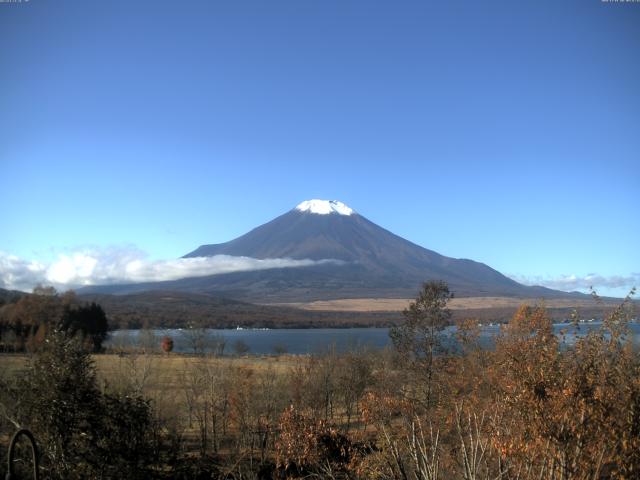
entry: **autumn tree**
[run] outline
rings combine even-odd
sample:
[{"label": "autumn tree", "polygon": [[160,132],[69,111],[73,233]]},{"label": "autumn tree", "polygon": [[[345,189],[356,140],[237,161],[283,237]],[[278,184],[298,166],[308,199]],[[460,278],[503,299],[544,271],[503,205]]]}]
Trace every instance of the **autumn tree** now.
[{"label": "autumn tree", "polygon": [[60,294],[51,287],[35,287],[33,294],[23,296],[15,303],[4,306],[0,311],[0,332],[11,332],[10,336],[14,341],[14,350],[22,350],[26,348],[32,351],[40,346],[49,331],[54,329],[66,332],[68,336],[81,335],[86,341],[88,347],[95,351],[101,350],[103,341],[107,338],[108,324],[104,310],[96,303],[85,304],[79,301],[74,292],[70,291]]},{"label": "autumn tree", "polygon": [[187,328],[182,331],[182,334],[192,351],[194,355],[202,355],[205,353],[207,336],[207,331],[205,328],[191,324],[189,324]]},{"label": "autumn tree", "polygon": [[501,452],[504,469],[500,475],[527,470],[534,478],[564,480],[607,477],[629,479],[638,477],[640,467],[640,363],[629,337],[624,335],[626,321],[623,309],[618,309],[603,322],[602,326],[575,340],[575,345],[561,348],[559,336],[554,333],[551,322],[544,308],[522,306],[503,330],[497,344],[492,376],[495,393],[493,410],[501,413],[502,421],[496,422],[493,437],[495,445]]},{"label": "autumn tree", "polygon": [[174,343],[173,339],[169,336],[164,336],[161,342],[161,346],[162,350],[166,353],[170,353],[173,349],[174,347]]},{"label": "autumn tree", "polygon": [[353,458],[354,450],[348,437],[340,433],[326,422],[313,417],[307,413],[298,411],[294,406],[290,406],[282,414],[279,420],[278,429],[280,433],[275,445],[276,461],[281,478],[350,478],[349,471]]},{"label": "autumn tree", "polygon": [[339,364],[336,377],[336,383],[337,395],[341,400],[346,420],[344,427],[347,432],[351,426],[351,422],[356,410],[357,405],[372,382],[373,365],[370,356],[367,351],[353,351],[343,354],[339,359]]}]

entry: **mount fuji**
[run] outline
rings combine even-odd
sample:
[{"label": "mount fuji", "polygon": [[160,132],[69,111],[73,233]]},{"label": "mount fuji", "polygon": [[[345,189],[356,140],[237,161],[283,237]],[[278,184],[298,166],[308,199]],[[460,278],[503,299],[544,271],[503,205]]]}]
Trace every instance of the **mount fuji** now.
[{"label": "mount fuji", "polygon": [[182,258],[225,256],[261,259],[277,259],[312,260],[303,266],[226,273],[169,281],[95,287],[86,289],[95,292],[120,294],[135,293],[150,290],[178,291],[219,295],[258,302],[288,302],[352,298],[413,298],[423,282],[430,280],[445,280],[457,297],[484,296],[496,296],[542,298],[572,297],[572,294],[539,287],[522,285],[484,264],[472,260],[450,258],[410,242],[373,223],[341,201],[309,200],[301,203],[295,208],[235,239],[225,243],[202,245]]}]

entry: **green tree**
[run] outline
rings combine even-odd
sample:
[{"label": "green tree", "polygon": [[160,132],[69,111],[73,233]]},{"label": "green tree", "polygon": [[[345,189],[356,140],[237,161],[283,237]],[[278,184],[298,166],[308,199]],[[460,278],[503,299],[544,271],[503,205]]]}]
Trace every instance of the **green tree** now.
[{"label": "green tree", "polygon": [[106,393],[102,399],[102,414],[100,418],[100,434],[98,441],[99,468],[101,469],[101,476],[108,478],[148,478],[149,474],[147,467],[153,457],[154,447],[151,437],[152,423],[152,416],[149,401],[138,395],[112,394]]},{"label": "green tree", "polygon": [[78,337],[72,337],[59,330],[52,330],[41,347],[30,361],[27,370],[19,380],[14,395],[17,423],[33,431],[43,453],[43,466],[51,479],[99,478],[146,478],[146,466],[151,461],[152,441],[150,437],[151,411],[148,401],[138,395],[101,393],[97,387],[95,367],[88,352]]},{"label": "green tree", "polygon": [[89,355],[77,339],[70,338],[59,331],[52,331],[43,346],[32,359],[24,376],[18,384],[19,409],[18,414],[20,423],[33,431],[43,451],[45,466],[53,478],[74,478],[89,476],[93,473],[92,465],[96,464],[97,441],[96,434],[101,406],[100,393],[96,386],[95,370]]},{"label": "green tree", "polygon": [[77,306],[68,305],[66,306],[60,322],[60,329],[66,332],[71,336],[79,334],[83,336],[94,352],[98,352],[102,349],[102,345],[108,334],[108,324],[105,312],[100,305],[93,302],[89,304]]},{"label": "green tree", "polygon": [[390,330],[390,336],[395,347],[405,364],[416,376],[417,386],[423,388],[424,404],[428,407],[432,400],[434,365],[434,355],[443,350],[441,338],[441,332],[450,323],[451,313],[446,305],[453,296],[445,282],[441,281],[429,281],[424,284],[415,301],[410,304],[403,312],[405,319],[403,324]]}]

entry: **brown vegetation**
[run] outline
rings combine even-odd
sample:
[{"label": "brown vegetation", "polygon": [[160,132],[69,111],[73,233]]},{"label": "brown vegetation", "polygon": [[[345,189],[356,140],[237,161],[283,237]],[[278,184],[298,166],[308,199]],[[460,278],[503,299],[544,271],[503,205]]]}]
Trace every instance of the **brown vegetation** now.
[{"label": "brown vegetation", "polygon": [[309,311],[286,306],[272,305],[258,305],[202,294],[155,292],[145,292],[140,294],[122,295],[81,295],[82,300],[98,303],[104,308],[112,328],[129,329],[136,329],[144,327],[171,328],[203,327],[210,328],[234,328],[238,326],[258,328],[325,328],[332,327],[341,328],[373,326],[377,327],[390,326],[402,319],[398,312],[377,312]]},{"label": "brown vegetation", "polygon": [[[360,315],[371,314],[381,315],[387,313],[395,313],[408,307],[413,300],[404,298],[354,298],[350,299],[321,300],[306,302],[279,303],[268,305],[292,308],[314,313],[327,313],[331,312],[337,315],[343,315],[347,312]],[[469,318],[475,318],[482,321],[507,322],[520,305],[532,302],[532,299],[513,297],[457,297],[451,299],[448,306],[452,313],[452,319],[460,321]],[[577,309],[582,318],[601,318],[613,312],[619,303],[618,299],[607,299],[597,302],[590,298],[556,298],[545,300],[544,304],[551,319],[555,321],[562,321],[568,319]],[[394,324],[399,324],[394,315],[388,319]]]},{"label": "brown vegetation", "polygon": [[[354,298],[350,299],[320,300],[307,302],[277,303],[272,305],[277,305],[317,311],[352,311],[356,312],[379,311],[393,312],[400,311],[409,306],[413,299],[403,298]],[[518,297],[470,297],[452,298],[448,304],[449,310],[488,309],[506,308],[515,309],[532,299]],[[574,309],[578,307],[590,309],[594,306],[593,299],[589,298],[580,299],[570,298],[563,299],[556,298],[545,301],[546,308],[565,308]],[[616,308],[617,301],[608,300],[605,305]]]},{"label": "brown vegetation", "polygon": [[101,306],[93,302],[89,303],[81,302],[72,290],[60,295],[51,287],[37,287],[32,294],[27,294],[14,298],[14,302],[0,305],[0,352],[7,352],[34,351],[40,347],[51,331],[56,330],[62,331],[71,337],[77,336],[93,351],[100,351],[108,332],[107,318]]},{"label": "brown vegetation", "polygon": [[[59,450],[43,450],[43,473],[53,478],[95,478],[98,466],[107,461],[114,468],[99,472],[103,479],[125,472],[147,478],[210,478],[495,479],[638,479],[640,464],[640,359],[626,335],[630,304],[626,301],[607,318],[601,329],[579,339],[572,348],[562,348],[546,311],[542,306],[521,306],[502,329],[493,351],[479,348],[477,320],[460,323],[457,336],[463,352],[446,352],[437,337],[448,316],[446,285],[430,284],[405,312],[406,321],[394,334],[395,349],[376,351],[362,350],[339,354],[331,350],[313,356],[249,357],[211,357],[194,348],[194,356],[150,353],[150,349],[94,356],[94,363],[69,350],[41,350],[26,365],[23,357],[4,355],[0,423],[3,442],[17,425],[32,427],[38,440]],[[51,397],[76,402],[69,431],[61,434],[58,416],[45,416]],[[67,397],[63,386],[71,373],[86,395]],[[87,405],[101,406],[96,412],[109,412],[109,422],[88,415]],[[132,424],[129,444],[118,441],[128,423]],[[41,367],[47,363],[59,365],[56,375]],[[100,435],[82,436],[87,423]],[[133,424],[134,413],[144,421]],[[72,448],[85,452],[80,459]]]}]

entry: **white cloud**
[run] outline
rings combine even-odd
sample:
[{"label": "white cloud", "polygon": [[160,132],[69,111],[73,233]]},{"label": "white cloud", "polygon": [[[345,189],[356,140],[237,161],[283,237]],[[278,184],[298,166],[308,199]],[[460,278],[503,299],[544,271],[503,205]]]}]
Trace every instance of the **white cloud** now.
[{"label": "white cloud", "polygon": [[43,279],[46,274],[46,266],[36,261],[26,261],[12,255],[8,255],[0,252],[0,288],[29,290]]},{"label": "white cloud", "polygon": [[302,267],[330,263],[338,264],[343,262],[330,259],[316,261],[307,259],[298,260],[286,258],[261,259],[223,255],[165,260],[148,260],[145,253],[136,248],[126,247],[124,248],[87,249],[59,254],[56,260],[48,263],[25,260],[18,257],[0,252],[0,288],[30,291],[38,284],[52,285],[59,289],[93,285],[163,281],[242,271]]},{"label": "white cloud", "polygon": [[553,277],[547,276],[534,276],[508,275],[513,279],[521,283],[528,285],[539,285],[554,289],[565,291],[587,291],[591,288],[597,291],[619,291],[623,295],[633,287],[640,286],[640,273],[632,273],[629,275],[613,275],[607,276],[594,273],[590,273],[582,276],[573,274],[567,275],[561,275]]}]

